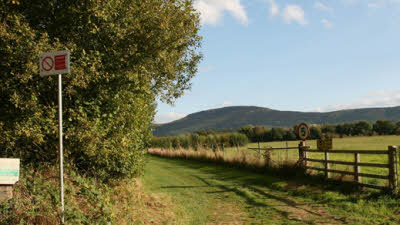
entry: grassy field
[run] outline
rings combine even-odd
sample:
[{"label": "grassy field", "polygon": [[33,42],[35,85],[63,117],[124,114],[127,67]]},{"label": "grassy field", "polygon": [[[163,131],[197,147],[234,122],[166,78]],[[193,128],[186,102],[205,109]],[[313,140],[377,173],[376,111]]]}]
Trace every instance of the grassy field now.
[{"label": "grassy field", "polygon": [[[340,150],[387,150],[389,145],[396,145],[400,146],[400,136],[374,136],[372,137],[360,137],[338,138],[333,139],[333,149]],[[294,162],[298,160],[298,149],[288,150],[273,151],[272,156],[274,163],[278,164],[282,164],[288,161]],[[227,148],[225,154],[230,155],[235,155],[244,153],[256,156],[258,155],[257,151],[247,150],[247,148],[258,148],[258,143],[251,143],[246,146],[238,148]],[[297,147],[300,141],[290,141],[288,142],[268,142],[260,143],[261,148],[271,147],[276,148],[293,147]],[[387,163],[388,159],[387,155],[361,155],[361,162]],[[354,156],[351,154],[330,154],[330,160],[354,161]],[[388,174],[388,169],[382,168],[362,167],[361,172],[377,174]],[[370,178],[363,178],[363,182],[372,184],[387,185],[387,181]],[[336,165],[332,165],[331,168],[334,169],[352,171],[352,166]],[[310,153],[309,157],[317,159],[323,159],[324,155],[320,153]],[[311,145],[311,148],[316,149],[316,140],[307,141],[307,145]],[[344,177],[337,175],[336,177],[338,178],[351,180],[353,178],[349,176]],[[322,163],[310,163],[313,166],[322,168]]]},{"label": "grassy field", "polygon": [[284,178],[266,174],[255,173],[247,170],[202,162],[178,159],[171,159],[149,156],[149,162],[146,169],[143,183],[146,191],[169,200],[170,208],[161,208],[162,212],[168,211],[175,215],[163,224],[279,224],[398,224],[400,220],[400,201],[385,195],[379,195],[369,192],[349,192],[347,188],[331,182],[322,182],[318,180],[310,180],[298,177]]}]

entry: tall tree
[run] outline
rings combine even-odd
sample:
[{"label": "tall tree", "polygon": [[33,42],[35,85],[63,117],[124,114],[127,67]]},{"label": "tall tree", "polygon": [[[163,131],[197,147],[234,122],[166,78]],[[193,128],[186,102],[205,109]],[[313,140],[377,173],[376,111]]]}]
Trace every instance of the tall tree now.
[{"label": "tall tree", "polygon": [[71,74],[63,76],[64,88],[65,141],[67,158],[82,170],[104,177],[120,177],[137,173],[143,165],[143,150],[147,144],[151,131],[150,127],[154,114],[156,97],[170,104],[190,87],[190,81],[196,73],[201,56],[199,52],[201,38],[198,34],[200,27],[199,16],[193,8],[193,2],[189,0],[65,0],[33,0],[28,1],[8,0],[0,2],[0,84],[0,137],[1,156],[21,156],[24,161],[30,163],[50,162],[56,160],[57,120],[56,77],[39,77],[37,63],[41,52],[66,49],[71,51]]},{"label": "tall tree", "polygon": [[395,128],[396,128],[395,124],[390,121],[384,120],[378,120],[373,126],[373,130],[380,135],[386,135],[393,134],[395,132]]}]

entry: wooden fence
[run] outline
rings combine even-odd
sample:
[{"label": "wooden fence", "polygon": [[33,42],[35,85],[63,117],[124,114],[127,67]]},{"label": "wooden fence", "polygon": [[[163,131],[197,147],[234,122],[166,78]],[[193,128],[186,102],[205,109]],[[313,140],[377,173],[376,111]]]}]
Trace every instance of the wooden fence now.
[{"label": "wooden fence", "polygon": [[[260,151],[265,150],[266,159],[271,160],[271,150],[298,149],[299,153],[299,159],[298,163],[307,170],[323,171],[327,179],[332,178],[332,173],[336,173],[353,176],[353,179],[356,184],[363,187],[385,190],[389,190],[393,192],[397,191],[398,184],[397,165],[397,146],[388,146],[388,150],[324,150],[310,149],[310,146],[306,146],[304,142],[301,142],[298,147],[282,148],[250,148],[248,149]],[[368,163],[360,161],[360,156],[365,154],[380,155],[387,155],[388,159],[388,163],[384,164],[380,163]],[[387,168],[389,171],[387,175],[364,173],[361,172],[361,167],[366,167]],[[388,186],[381,186],[370,184],[362,183],[362,177],[388,180]],[[332,154],[354,154],[354,161],[346,161],[330,160]],[[353,167],[353,171],[348,171],[331,169],[331,164],[344,165],[348,165]],[[310,158],[308,153],[324,153],[324,159],[316,159]],[[309,162],[323,163],[323,168],[315,167],[310,166]]]}]

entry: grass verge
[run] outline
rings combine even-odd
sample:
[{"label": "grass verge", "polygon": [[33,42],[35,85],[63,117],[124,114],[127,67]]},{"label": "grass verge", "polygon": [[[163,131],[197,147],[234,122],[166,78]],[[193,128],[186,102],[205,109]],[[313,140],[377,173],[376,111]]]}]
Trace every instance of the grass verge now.
[{"label": "grass verge", "polygon": [[[116,183],[107,185],[99,182],[92,178],[82,176],[69,168],[65,168],[65,224],[161,224],[166,223],[175,217],[172,203],[166,197],[159,195],[155,195],[145,192],[140,179],[123,180]],[[33,224],[50,225],[59,224],[60,206],[58,175],[58,170],[52,167],[43,167],[37,171],[30,169],[22,169],[20,180],[14,187],[14,198],[6,202],[0,203],[0,225],[19,224]]]},{"label": "grass verge", "polygon": [[400,220],[400,201],[394,197],[375,192],[361,192],[350,190],[342,185],[338,186],[336,182],[323,182],[317,179],[307,179],[303,177],[293,177],[289,179],[269,173],[261,174],[239,168],[234,168],[229,166],[191,160],[172,159],[150,156],[150,161],[146,168],[145,185],[154,193],[160,193],[169,195],[174,203],[179,207],[175,224],[323,224],[398,224]]}]

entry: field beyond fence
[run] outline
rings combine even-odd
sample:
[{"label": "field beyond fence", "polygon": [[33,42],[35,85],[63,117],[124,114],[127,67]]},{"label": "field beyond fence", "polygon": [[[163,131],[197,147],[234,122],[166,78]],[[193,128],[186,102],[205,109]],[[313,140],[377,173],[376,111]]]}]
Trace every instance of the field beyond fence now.
[{"label": "field beyond fence", "polygon": [[207,161],[220,162],[261,168],[266,167],[280,168],[285,167],[292,167],[296,165],[306,169],[308,174],[324,176],[327,178],[354,182],[364,187],[382,189],[396,191],[397,187],[398,150],[389,146],[400,145],[400,136],[376,136],[374,137],[364,137],[338,138],[333,140],[333,151],[324,152],[317,150],[315,141],[307,141],[308,147],[299,149],[299,141],[278,142],[251,143],[246,146],[238,148],[237,147],[225,148],[224,150],[200,149],[196,151],[188,149],[171,150],[167,149],[153,149],[149,150],[150,154],[173,158],[179,158],[198,159]]}]

